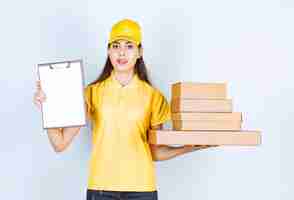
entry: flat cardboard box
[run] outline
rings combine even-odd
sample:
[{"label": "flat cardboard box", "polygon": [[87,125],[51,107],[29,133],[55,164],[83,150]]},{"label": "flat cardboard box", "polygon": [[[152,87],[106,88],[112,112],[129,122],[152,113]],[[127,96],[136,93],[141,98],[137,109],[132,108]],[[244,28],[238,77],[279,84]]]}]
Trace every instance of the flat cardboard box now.
[{"label": "flat cardboard box", "polygon": [[233,131],[184,131],[162,130],[149,130],[148,135],[148,141],[150,144],[163,145],[241,145],[246,146],[261,145],[261,131],[252,131],[244,130],[235,132]]},{"label": "flat cardboard box", "polygon": [[237,131],[241,130],[241,126],[242,122],[240,120],[228,121],[229,120],[223,121],[204,120],[200,121],[187,121],[175,120],[177,121],[172,121],[172,126],[173,130],[217,130]]},{"label": "flat cardboard box", "polygon": [[233,108],[231,99],[189,99],[177,98],[173,98],[171,101],[171,110],[173,113],[182,112],[221,112],[219,113],[226,112],[232,112]]},{"label": "flat cardboard box", "polygon": [[188,98],[205,99],[226,99],[227,94],[226,87],[226,83],[205,83],[185,82],[179,82],[172,84],[171,89],[172,98],[183,98],[190,99]]},{"label": "flat cardboard box", "polygon": [[192,113],[172,113],[172,117],[171,115],[172,120],[176,120],[189,121],[191,120],[196,121],[242,121],[242,114],[241,112],[223,113],[194,113],[190,112]]}]

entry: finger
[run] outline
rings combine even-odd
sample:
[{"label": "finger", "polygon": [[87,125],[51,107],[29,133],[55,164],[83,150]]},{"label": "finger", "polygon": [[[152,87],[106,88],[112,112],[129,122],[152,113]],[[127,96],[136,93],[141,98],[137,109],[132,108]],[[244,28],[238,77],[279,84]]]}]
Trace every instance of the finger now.
[{"label": "finger", "polygon": [[41,97],[41,92],[40,91],[36,91],[34,94],[34,98],[37,99],[37,98]]},{"label": "finger", "polygon": [[37,105],[41,103],[39,99],[34,99],[34,101],[33,101],[36,106],[39,106]]},{"label": "finger", "polygon": [[38,99],[37,100],[41,103],[42,103],[47,99],[45,97],[41,96],[36,98]]},{"label": "finger", "polygon": [[41,101],[42,102],[46,100],[46,96],[44,94],[40,93],[36,93],[34,96],[34,101]]},{"label": "finger", "polygon": [[40,90],[39,93],[40,96],[45,97],[45,94],[43,90]]},{"label": "finger", "polygon": [[36,98],[37,101],[42,103],[44,100],[44,98],[39,96],[39,97]]},{"label": "finger", "polygon": [[41,103],[38,101],[34,101],[34,105],[39,109],[41,108]]},{"label": "finger", "polygon": [[37,88],[41,88],[41,83],[42,82],[38,81],[36,83]]},{"label": "finger", "polygon": [[46,95],[43,90],[39,89],[41,90],[38,90],[35,94],[35,96],[42,97],[42,98],[45,97],[46,99]]}]

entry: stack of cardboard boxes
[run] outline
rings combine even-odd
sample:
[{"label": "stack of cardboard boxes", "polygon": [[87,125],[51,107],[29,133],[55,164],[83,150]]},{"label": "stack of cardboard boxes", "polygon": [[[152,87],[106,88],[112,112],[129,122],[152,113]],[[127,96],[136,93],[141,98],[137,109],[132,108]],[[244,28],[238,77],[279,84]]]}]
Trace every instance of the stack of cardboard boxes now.
[{"label": "stack of cardboard boxes", "polygon": [[233,112],[232,105],[232,99],[227,99],[227,89],[225,83],[203,83],[179,82],[172,85],[171,91],[172,93],[171,107],[172,115],[172,130],[153,130],[149,133],[150,143],[157,144],[184,144],[207,145],[256,145],[260,144],[261,136],[259,131],[247,131],[241,130],[242,120],[242,112]]},{"label": "stack of cardboard boxes", "polygon": [[232,100],[227,98],[226,85],[223,83],[177,83],[172,86],[172,98],[171,102],[172,118],[173,129],[176,130],[223,130],[236,131],[241,129],[241,123],[242,119],[241,114],[242,113],[232,112]]}]

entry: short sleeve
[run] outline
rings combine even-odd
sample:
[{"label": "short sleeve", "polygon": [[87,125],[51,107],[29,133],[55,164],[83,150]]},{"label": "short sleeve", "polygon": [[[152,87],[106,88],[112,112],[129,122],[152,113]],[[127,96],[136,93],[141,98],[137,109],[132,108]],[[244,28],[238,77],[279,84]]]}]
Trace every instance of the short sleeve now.
[{"label": "short sleeve", "polygon": [[168,102],[161,92],[157,90],[155,90],[152,97],[151,110],[151,122],[150,120],[151,126],[155,126],[156,125],[161,124],[171,119],[171,113],[170,106]]},{"label": "short sleeve", "polygon": [[84,90],[85,101],[87,108],[87,114],[90,119],[92,118],[93,112],[92,96],[92,88],[91,86],[87,86]]}]

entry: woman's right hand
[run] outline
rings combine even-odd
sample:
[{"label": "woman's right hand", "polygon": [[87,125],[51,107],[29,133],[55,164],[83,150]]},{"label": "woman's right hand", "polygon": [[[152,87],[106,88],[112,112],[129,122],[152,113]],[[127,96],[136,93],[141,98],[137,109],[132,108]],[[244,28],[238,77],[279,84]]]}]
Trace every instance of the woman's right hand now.
[{"label": "woman's right hand", "polygon": [[36,90],[34,94],[33,103],[39,108],[37,109],[41,109],[41,107],[42,103],[46,100],[46,96],[43,90],[42,90],[40,81],[38,80],[36,83]]}]

